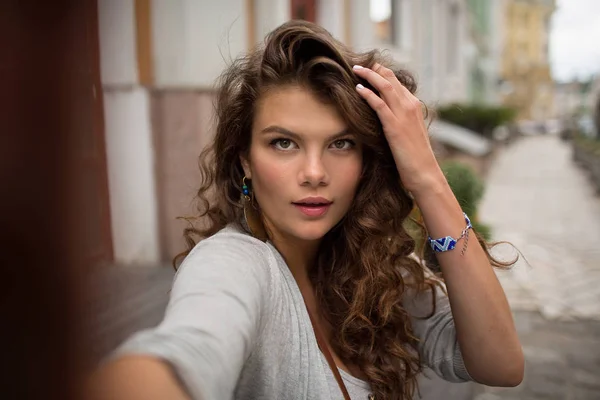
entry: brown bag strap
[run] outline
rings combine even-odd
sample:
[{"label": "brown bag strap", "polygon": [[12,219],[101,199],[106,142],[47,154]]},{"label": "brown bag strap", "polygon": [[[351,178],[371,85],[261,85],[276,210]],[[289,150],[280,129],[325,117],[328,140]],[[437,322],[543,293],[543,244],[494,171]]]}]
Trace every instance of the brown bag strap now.
[{"label": "brown bag strap", "polygon": [[318,345],[321,351],[324,355],[328,363],[343,394],[345,400],[351,400],[342,378],[331,354],[326,340],[324,338],[310,311],[307,305],[307,310],[311,321]]}]

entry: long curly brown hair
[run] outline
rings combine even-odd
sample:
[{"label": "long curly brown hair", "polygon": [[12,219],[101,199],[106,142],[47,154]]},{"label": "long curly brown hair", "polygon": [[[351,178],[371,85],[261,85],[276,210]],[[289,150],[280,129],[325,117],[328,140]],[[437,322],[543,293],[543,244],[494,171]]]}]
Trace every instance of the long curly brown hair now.
[{"label": "long curly brown hair", "polygon": [[216,101],[216,135],[212,144],[200,156],[202,183],[197,195],[199,202],[198,215],[184,234],[189,249],[176,258],[175,264],[191,250],[197,240],[211,236],[232,222],[242,227],[243,211],[240,201],[241,183],[244,175],[240,160],[249,150],[254,113],[258,98],[269,88],[293,84],[309,89],[325,103],[334,105],[363,145],[363,172],[353,204],[344,219],[323,237],[311,276],[321,310],[334,329],[331,345],[341,359],[359,367],[368,380],[377,399],[411,399],[417,387],[417,375],[423,370],[417,349],[418,340],[412,333],[410,318],[402,303],[403,294],[409,289],[417,291],[431,290],[437,281],[428,278],[422,265],[410,256],[415,250],[415,240],[405,229],[404,224],[414,207],[413,201],[401,185],[397,169],[377,115],[355,91],[355,85],[360,83],[374,90],[366,81],[358,79],[352,71],[353,64],[371,67],[376,63],[392,68],[400,82],[412,92],[416,92],[416,82],[408,72],[397,68],[377,51],[357,53],[350,50],[318,25],[300,21],[292,21],[282,25],[267,36],[264,44],[232,63],[219,79]]}]

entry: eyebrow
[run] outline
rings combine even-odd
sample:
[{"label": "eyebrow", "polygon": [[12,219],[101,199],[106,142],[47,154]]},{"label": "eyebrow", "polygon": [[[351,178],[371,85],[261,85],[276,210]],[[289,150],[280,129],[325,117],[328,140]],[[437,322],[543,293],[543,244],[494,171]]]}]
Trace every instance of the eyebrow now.
[{"label": "eyebrow", "polygon": [[[261,130],[261,133],[278,133],[286,135],[296,140],[300,140],[301,136],[297,133],[276,125],[271,125]],[[350,134],[350,128],[345,128],[345,129],[337,133],[330,136],[327,140],[333,140]]]}]

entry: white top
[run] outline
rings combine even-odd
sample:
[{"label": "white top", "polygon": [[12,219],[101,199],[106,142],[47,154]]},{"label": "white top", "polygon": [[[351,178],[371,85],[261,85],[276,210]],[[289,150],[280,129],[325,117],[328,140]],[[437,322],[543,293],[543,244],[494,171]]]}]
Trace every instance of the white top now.
[{"label": "white top", "polygon": [[[306,399],[323,400],[343,398],[334,376],[319,349],[301,293],[283,258],[272,244],[262,242],[230,225],[213,236],[198,243],[181,265],[175,277],[165,317],[159,326],[136,334],[122,345],[112,357],[124,354],[140,354],[156,356],[168,362],[193,399]],[[412,319],[414,334],[421,339],[420,352],[424,363],[442,378],[454,382],[463,382],[471,379],[465,368],[458,344],[453,320],[448,300],[442,290],[437,289],[437,300],[436,314],[428,319]],[[412,316],[426,316],[431,309],[431,294],[424,293],[404,301],[405,308]],[[369,384],[341,371],[344,380],[352,399],[366,400],[369,393]]]}]

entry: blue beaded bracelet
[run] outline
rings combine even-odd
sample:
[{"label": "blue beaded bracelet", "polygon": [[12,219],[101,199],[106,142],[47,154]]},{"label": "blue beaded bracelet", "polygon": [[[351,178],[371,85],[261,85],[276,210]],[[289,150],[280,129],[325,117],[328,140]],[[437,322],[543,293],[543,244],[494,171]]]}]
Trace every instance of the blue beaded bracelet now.
[{"label": "blue beaded bracelet", "polygon": [[[434,239],[428,236],[428,241],[432,249],[436,252],[444,252],[452,250],[456,247],[457,242],[463,238],[467,241],[468,239],[468,233],[469,229],[472,229],[472,224],[466,213],[463,213],[466,222],[466,226],[459,237],[455,239],[450,236],[442,237],[444,238]],[[463,247],[463,254],[465,249]]]}]

